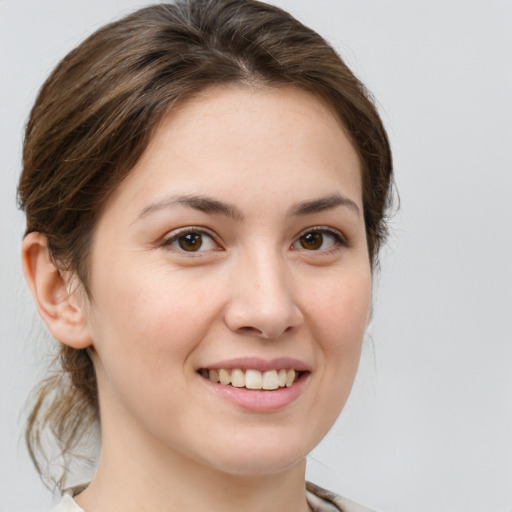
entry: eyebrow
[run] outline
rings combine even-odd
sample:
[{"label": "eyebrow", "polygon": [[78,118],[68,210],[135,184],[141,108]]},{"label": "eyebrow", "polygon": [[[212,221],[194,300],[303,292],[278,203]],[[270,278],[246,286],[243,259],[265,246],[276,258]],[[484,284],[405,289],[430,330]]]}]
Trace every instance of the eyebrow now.
[{"label": "eyebrow", "polygon": [[141,219],[152,213],[176,206],[186,206],[210,214],[220,214],[238,220],[243,220],[243,213],[234,205],[210,198],[205,196],[189,195],[178,195],[169,197],[160,201],[153,203],[144,208],[138,215],[136,220]]},{"label": "eyebrow", "polygon": [[[220,214],[235,220],[243,220],[244,217],[242,211],[235,205],[217,200],[206,196],[190,195],[176,195],[164,199],[151,204],[142,209],[135,220],[139,220],[153,213],[176,206],[184,206],[211,214]],[[287,213],[288,217],[302,216],[322,212],[322,211],[334,209],[340,206],[346,207],[353,211],[359,216],[360,210],[356,203],[347,197],[339,194],[334,194],[312,200],[300,202],[293,206]]]},{"label": "eyebrow", "polygon": [[333,194],[324,197],[308,201],[303,201],[292,207],[289,212],[289,216],[302,216],[336,208],[340,206],[346,207],[355,212],[359,217],[360,213],[360,210],[356,203],[347,197],[339,194]]}]

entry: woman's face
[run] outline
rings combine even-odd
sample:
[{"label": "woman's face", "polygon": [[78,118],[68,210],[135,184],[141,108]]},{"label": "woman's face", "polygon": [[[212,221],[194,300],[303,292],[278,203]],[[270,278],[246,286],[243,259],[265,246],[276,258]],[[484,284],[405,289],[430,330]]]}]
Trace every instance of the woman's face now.
[{"label": "woman's face", "polygon": [[363,217],[360,164],[355,151],[333,113],[311,94],[289,87],[275,88],[215,88],[179,106],[164,120],[132,173],[116,190],[99,219],[92,249],[88,327],[99,384],[104,450],[129,446],[131,457],[178,457],[234,474],[258,474],[282,471],[301,461],[328,431],[344,405],[355,377],[371,298],[371,275]]}]

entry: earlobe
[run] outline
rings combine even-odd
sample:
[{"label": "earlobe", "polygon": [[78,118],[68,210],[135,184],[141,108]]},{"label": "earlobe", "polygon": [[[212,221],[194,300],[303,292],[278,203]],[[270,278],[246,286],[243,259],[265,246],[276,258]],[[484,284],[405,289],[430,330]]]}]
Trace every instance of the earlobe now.
[{"label": "earlobe", "polygon": [[77,349],[85,348],[93,344],[89,334],[86,315],[83,307],[77,300],[76,294],[70,292],[68,283],[56,267],[50,255],[46,236],[37,232],[31,232],[24,238],[22,245],[22,261],[24,274],[36,304],[39,313],[53,335],[58,341]]}]

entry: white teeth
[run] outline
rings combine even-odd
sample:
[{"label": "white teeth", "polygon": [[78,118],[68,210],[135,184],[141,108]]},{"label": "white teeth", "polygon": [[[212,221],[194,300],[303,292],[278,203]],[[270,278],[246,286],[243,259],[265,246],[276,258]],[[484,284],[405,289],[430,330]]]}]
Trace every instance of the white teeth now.
[{"label": "white teeth", "polygon": [[245,377],[243,372],[239,369],[233,369],[231,375],[231,383],[233,387],[242,388],[240,387],[245,387]]},{"label": "white teeth", "polygon": [[290,387],[293,383],[295,379],[296,373],[294,369],[289,369],[291,370],[287,370],[286,379],[286,387]]},{"label": "white teeth", "polygon": [[221,384],[225,385],[229,385],[231,381],[231,378],[228,372],[224,369],[220,369],[219,372],[219,379]]},{"label": "white teeth", "polygon": [[263,372],[253,369],[249,369],[245,370],[237,369],[230,370],[226,369],[201,369],[199,373],[204,377],[215,383],[220,383],[223,385],[231,385],[237,388],[245,388],[253,390],[274,390],[285,387],[290,387],[295,381],[298,375],[297,371],[293,369],[286,369],[272,370]]},{"label": "white teeth", "polygon": [[278,389],[279,385],[278,375],[276,370],[270,370],[272,371],[267,371],[263,373],[262,385],[263,389],[267,390],[271,390]]},{"label": "white teeth", "polygon": [[248,369],[245,374],[245,387],[249,389],[262,389],[262,375],[260,371]]}]

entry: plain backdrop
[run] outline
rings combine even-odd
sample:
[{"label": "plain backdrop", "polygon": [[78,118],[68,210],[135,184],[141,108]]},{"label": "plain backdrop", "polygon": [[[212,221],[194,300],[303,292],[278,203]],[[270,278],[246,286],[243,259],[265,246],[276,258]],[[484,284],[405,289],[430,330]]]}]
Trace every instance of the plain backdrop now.
[{"label": "plain backdrop", "polygon": [[[308,465],[308,479],[384,512],[512,512],[512,211],[512,0],[273,0],[328,38],[375,96],[392,142],[401,209],[393,218],[392,233],[375,287],[374,316],[353,393],[338,423],[311,456]],[[21,275],[19,256],[24,217],[16,210],[16,184],[19,173],[22,132],[31,105],[43,80],[61,58],[95,28],[149,2],[130,0],[0,0],[0,212],[1,232],[0,255],[0,512],[47,512],[56,499],[41,485],[28,457],[22,438],[25,398],[45,370],[45,337]]]}]

